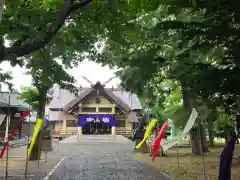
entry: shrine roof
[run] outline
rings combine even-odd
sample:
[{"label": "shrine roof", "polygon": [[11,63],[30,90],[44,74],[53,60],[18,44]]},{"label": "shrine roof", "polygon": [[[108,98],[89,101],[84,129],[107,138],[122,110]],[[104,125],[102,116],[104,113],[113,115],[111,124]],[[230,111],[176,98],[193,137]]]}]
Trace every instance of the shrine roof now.
[{"label": "shrine roof", "polygon": [[[78,94],[78,96],[76,96],[68,91],[69,90],[64,90],[59,88],[54,90],[53,95],[53,99],[50,103],[48,107],[48,108],[53,110],[55,109],[62,108],[66,111],[73,107],[75,105],[83,100],[97,88],[97,87],[92,86],[94,87],[84,88],[80,88]],[[140,101],[137,95],[123,90],[124,89],[116,88],[102,88],[103,92],[117,104],[126,111],[134,110],[138,110],[142,109]]]}]

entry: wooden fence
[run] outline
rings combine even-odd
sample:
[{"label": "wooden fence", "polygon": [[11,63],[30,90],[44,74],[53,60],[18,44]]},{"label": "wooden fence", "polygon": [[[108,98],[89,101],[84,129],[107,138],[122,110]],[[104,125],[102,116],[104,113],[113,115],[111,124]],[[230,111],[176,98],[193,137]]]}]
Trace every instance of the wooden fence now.
[{"label": "wooden fence", "polygon": [[[73,135],[77,135],[77,131],[75,130],[59,130],[61,131],[52,130],[52,137],[65,137]],[[117,130],[116,133],[118,135],[122,135],[128,138],[132,137],[132,131],[130,130],[124,129],[126,130]]]}]

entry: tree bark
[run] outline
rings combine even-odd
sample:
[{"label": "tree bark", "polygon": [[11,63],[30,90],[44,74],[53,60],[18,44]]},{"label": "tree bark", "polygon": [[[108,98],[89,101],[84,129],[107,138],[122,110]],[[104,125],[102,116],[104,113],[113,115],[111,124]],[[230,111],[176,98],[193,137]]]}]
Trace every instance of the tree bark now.
[{"label": "tree bark", "polygon": [[[181,81],[181,89],[182,93],[183,101],[184,108],[186,112],[190,113],[190,112],[192,108],[191,100],[192,96],[190,91],[188,87],[188,83],[186,77],[182,77],[180,81]],[[200,140],[198,134],[200,132],[198,128],[194,127],[190,130],[190,134],[192,149],[192,154],[195,155],[200,155],[201,153],[200,144]]]},{"label": "tree bark", "polygon": [[[39,133],[36,141],[34,145],[31,153],[30,156],[29,160],[36,160],[40,159],[41,155],[42,139],[42,128]],[[45,109],[46,101],[47,89],[39,89],[39,108],[37,113],[37,117],[43,120],[44,119]]]},{"label": "tree bark", "polygon": [[30,155],[29,160],[34,161],[40,159],[41,155],[41,142],[42,142],[41,138],[42,132],[40,131],[38,136],[37,137],[36,141],[33,147]]},{"label": "tree bark", "polygon": [[[199,127],[194,127],[190,130],[190,134],[192,147],[192,154],[195,155],[199,155],[203,153],[208,151],[208,149],[206,145],[206,136],[205,136],[203,127],[200,123]],[[191,87],[190,89],[186,78],[187,77],[183,77],[180,79],[181,83],[181,88],[183,100],[184,107],[186,111],[190,113],[192,108],[194,107],[193,104],[194,95],[191,92]]]},{"label": "tree bark", "polygon": [[208,127],[209,141],[209,145],[210,147],[214,147],[214,140],[215,134],[213,130],[213,123],[216,119],[217,118],[216,116],[217,114],[216,109],[216,105],[211,102],[209,102],[208,105],[210,107],[211,111],[210,116],[208,118]]},{"label": "tree bark", "polygon": [[[142,146],[138,149],[134,149],[136,152],[147,153],[149,152],[148,148],[149,150],[148,146],[146,142],[144,142]],[[142,139],[136,139],[135,142],[136,142],[135,145],[136,145],[141,142]]]},{"label": "tree bark", "polygon": [[162,156],[167,156],[167,155],[163,150],[162,146],[160,146],[159,151],[157,154],[157,155]]},{"label": "tree bark", "polygon": [[201,154],[200,143],[198,135],[198,128],[192,128],[190,132],[191,141],[192,149],[192,154],[195,155],[199,155]]},{"label": "tree bark", "polygon": [[195,155],[202,155],[200,154],[204,153],[208,152],[208,149],[206,141],[206,137],[204,133],[204,129],[202,125],[198,126],[200,127],[192,128],[190,132],[192,147],[192,154]]},{"label": "tree bark", "polygon": [[206,135],[204,126],[200,124],[199,130],[200,128],[200,133],[201,143],[200,141],[201,144],[203,154],[204,153],[209,152],[208,148],[207,143]]},{"label": "tree bark", "polygon": [[227,124],[224,128],[224,135],[225,143],[226,145],[229,139],[229,127]]},{"label": "tree bark", "polygon": [[208,125],[208,131],[209,141],[209,145],[210,147],[214,147],[214,139],[213,126],[213,122],[211,118],[209,118]]}]

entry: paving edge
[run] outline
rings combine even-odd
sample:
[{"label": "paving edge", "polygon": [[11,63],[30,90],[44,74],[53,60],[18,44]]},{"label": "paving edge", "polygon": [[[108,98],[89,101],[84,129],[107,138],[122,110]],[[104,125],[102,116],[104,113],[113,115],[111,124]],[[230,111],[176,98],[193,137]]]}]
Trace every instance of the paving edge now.
[{"label": "paving edge", "polygon": [[157,173],[161,174],[165,176],[170,180],[172,180],[174,179],[167,174],[163,172],[162,172],[155,170],[157,169],[149,165],[143,161],[142,160],[134,159],[135,160],[141,163],[142,164],[146,165],[152,168],[156,171],[157,171]]}]

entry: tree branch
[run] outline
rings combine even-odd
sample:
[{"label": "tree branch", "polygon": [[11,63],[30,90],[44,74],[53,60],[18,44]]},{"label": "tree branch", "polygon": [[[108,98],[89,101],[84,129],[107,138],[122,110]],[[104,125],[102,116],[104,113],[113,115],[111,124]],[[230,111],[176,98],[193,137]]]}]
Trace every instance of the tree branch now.
[{"label": "tree branch", "polygon": [[[6,59],[10,56],[14,54],[14,56],[19,57],[29,54],[42,48],[52,40],[52,39],[64,24],[67,17],[73,12],[81,8],[86,6],[92,2],[92,0],[85,0],[78,3],[72,4],[72,0],[64,0],[64,4],[62,8],[59,12],[56,19],[46,31],[44,36],[43,39],[37,39],[37,38],[33,41],[28,41],[24,43],[23,43],[19,46],[12,46],[8,48],[7,48],[2,52],[0,52],[0,61],[2,61]],[[21,39],[16,41],[17,43],[21,42]]]},{"label": "tree branch", "polygon": [[12,46],[13,48],[16,47],[20,46],[22,43],[28,39],[28,34],[26,33],[24,33],[21,38],[20,38],[14,42]]},{"label": "tree branch", "polygon": [[91,0],[83,0],[85,1],[81,1],[72,5],[71,4],[70,10],[73,11],[74,11],[89,4],[93,1]]}]

